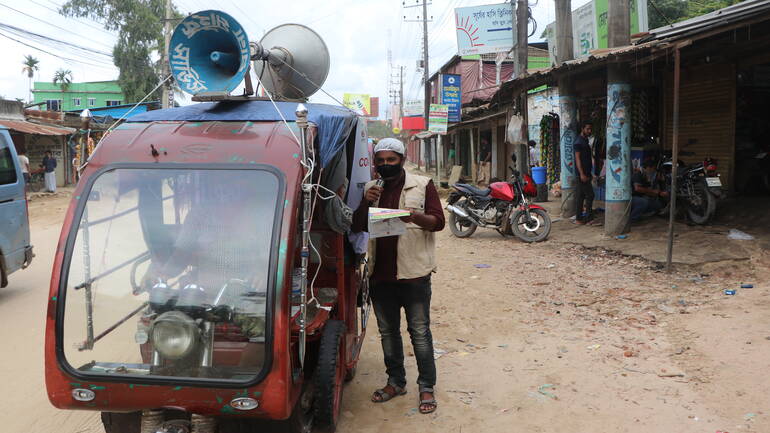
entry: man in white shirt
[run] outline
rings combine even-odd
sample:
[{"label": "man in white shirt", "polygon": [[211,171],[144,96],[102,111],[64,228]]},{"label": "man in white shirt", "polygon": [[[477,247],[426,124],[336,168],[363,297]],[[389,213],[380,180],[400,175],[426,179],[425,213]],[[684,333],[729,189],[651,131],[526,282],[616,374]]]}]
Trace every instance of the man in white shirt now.
[{"label": "man in white shirt", "polygon": [[24,151],[21,151],[18,155],[18,157],[22,171],[25,184],[29,184],[31,178],[29,168],[29,160]]}]

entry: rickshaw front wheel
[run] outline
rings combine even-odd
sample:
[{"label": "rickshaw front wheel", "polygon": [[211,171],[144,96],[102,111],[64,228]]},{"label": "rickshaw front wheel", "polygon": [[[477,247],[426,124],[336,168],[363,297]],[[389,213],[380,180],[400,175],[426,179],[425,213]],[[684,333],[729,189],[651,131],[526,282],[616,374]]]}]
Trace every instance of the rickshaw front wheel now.
[{"label": "rickshaw front wheel", "polygon": [[315,426],[326,432],[335,432],[339,416],[345,372],[344,360],[341,353],[342,345],[342,337],[345,329],[344,322],[337,320],[328,320],[325,326],[320,342],[315,379]]}]

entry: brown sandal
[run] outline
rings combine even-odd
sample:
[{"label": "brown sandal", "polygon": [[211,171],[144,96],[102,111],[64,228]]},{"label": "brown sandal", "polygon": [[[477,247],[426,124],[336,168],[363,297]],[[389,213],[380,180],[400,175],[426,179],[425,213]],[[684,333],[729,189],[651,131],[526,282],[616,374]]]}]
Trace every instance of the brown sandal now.
[{"label": "brown sandal", "polygon": [[[408,392],[404,388],[389,384],[384,387],[373,392],[372,398],[372,402],[379,403],[387,402],[388,401],[395,397],[404,395]],[[393,394],[385,390],[389,387],[393,390]]]},{"label": "brown sandal", "polygon": [[[431,393],[432,398],[428,399],[424,399],[420,398],[418,411],[422,414],[429,414],[435,412],[438,406],[437,402],[433,396],[435,391],[431,388],[425,388],[420,391],[420,397],[424,393]],[[423,409],[423,405],[428,405],[433,406],[427,409]]]}]

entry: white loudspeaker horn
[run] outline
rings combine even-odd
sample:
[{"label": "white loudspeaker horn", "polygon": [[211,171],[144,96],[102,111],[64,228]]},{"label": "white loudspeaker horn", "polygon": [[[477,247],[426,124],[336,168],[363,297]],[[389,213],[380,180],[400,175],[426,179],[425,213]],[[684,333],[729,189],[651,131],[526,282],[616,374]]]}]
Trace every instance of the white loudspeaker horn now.
[{"label": "white loudspeaker horn", "polygon": [[274,28],[265,34],[258,44],[251,43],[254,72],[265,89],[272,94],[284,99],[293,100],[304,100],[316,92],[324,83],[328,75],[330,64],[330,58],[328,48],[320,36],[310,28],[299,24],[285,24]]}]

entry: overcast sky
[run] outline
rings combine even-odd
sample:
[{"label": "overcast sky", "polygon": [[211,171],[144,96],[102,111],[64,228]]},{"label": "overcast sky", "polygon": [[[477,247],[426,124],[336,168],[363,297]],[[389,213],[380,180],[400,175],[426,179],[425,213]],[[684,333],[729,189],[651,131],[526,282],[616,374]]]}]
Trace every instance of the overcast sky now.
[{"label": "overcast sky", "polygon": [[[219,9],[231,14],[245,27],[251,40],[259,40],[263,33],[277,25],[292,22],[308,25],[321,35],[329,48],[331,56],[331,69],[323,89],[341,102],[343,93],[365,93],[380,97],[382,113],[388,100],[388,82],[390,73],[387,58],[388,48],[392,51],[392,64],[405,66],[405,99],[421,99],[421,73],[416,68],[416,61],[422,57],[422,24],[403,20],[413,20],[422,15],[422,7],[403,7],[418,4],[418,0],[251,0],[174,0],[174,4],[185,14],[206,9]],[[28,78],[21,72],[25,54],[32,54],[42,62],[35,81],[50,81],[58,68],[70,69],[76,82],[108,80],[116,79],[119,73],[107,56],[93,53],[85,55],[70,48],[32,41],[0,29],[1,33],[70,60],[46,54],[0,35],[0,48],[5,56],[0,71],[0,95],[10,99],[28,97]],[[54,12],[65,0],[0,0],[0,23],[14,26],[109,54],[116,37],[102,30],[98,23],[91,20],[66,18]],[[444,64],[457,51],[453,8],[499,3],[487,0],[432,0],[428,7],[428,16],[434,17],[429,26],[430,73]],[[530,41],[537,41],[546,25],[554,20],[554,0],[529,0],[539,29]],[[319,92],[310,99],[315,102],[334,103],[332,98]],[[573,10],[589,0],[572,0]]]}]

